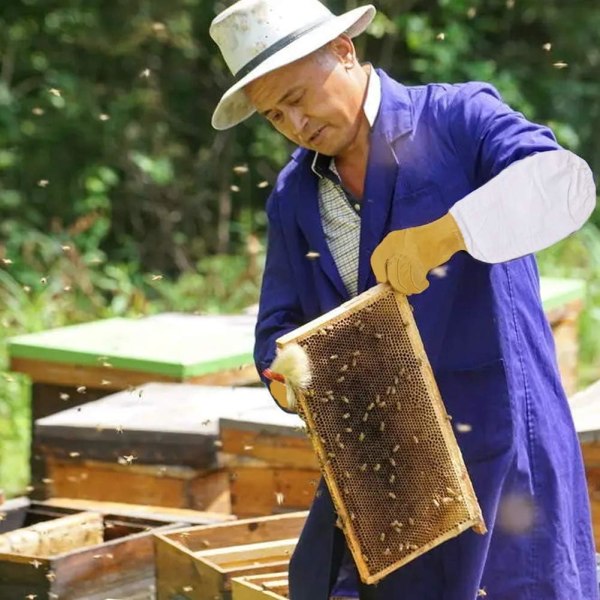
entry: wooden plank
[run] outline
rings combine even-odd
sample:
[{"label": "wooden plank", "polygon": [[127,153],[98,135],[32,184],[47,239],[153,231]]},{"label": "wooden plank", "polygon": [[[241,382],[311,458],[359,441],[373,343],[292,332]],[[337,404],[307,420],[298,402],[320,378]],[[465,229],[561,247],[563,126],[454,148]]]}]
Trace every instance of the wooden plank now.
[{"label": "wooden plank", "polygon": [[178,508],[187,508],[215,512],[230,513],[229,476],[225,471],[206,471],[189,468],[157,465],[152,466],[129,464],[117,464],[92,461],[69,462],[47,457],[49,497],[64,497],[126,503],[130,498],[135,498],[137,503]]},{"label": "wooden plank", "polygon": [[592,468],[600,466],[600,442],[590,442],[581,444],[582,453],[584,462],[586,468]]},{"label": "wooden plank", "polygon": [[93,512],[75,514],[36,524],[28,527],[5,533],[0,535],[0,553],[24,555],[42,557],[51,557],[80,548],[100,544],[103,540],[103,519],[101,515]]},{"label": "wooden plank", "polygon": [[318,468],[318,462],[304,428],[304,424],[298,416],[284,413],[271,401],[268,406],[264,407],[248,409],[237,416],[230,417],[224,416],[220,418],[220,429],[223,452],[263,460],[272,466],[311,468]]},{"label": "wooden plank", "polygon": [[111,515],[144,518],[171,523],[176,522],[188,523],[192,525],[205,525],[232,521],[236,519],[234,515],[212,512],[158,506],[80,499],[68,498],[52,498],[39,504],[43,506],[64,508],[81,511],[94,511]]},{"label": "wooden plank", "polygon": [[281,573],[263,574],[237,578],[232,579],[232,600],[286,600],[289,596],[288,576],[286,571]]},{"label": "wooden plank", "polygon": [[224,523],[201,527],[190,527],[156,537],[163,543],[178,547],[183,551],[191,554],[209,548],[219,548],[247,543],[254,543],[299,537],[307,517],[307,511],[255,518],[241,519],[231,523]]},{"label": "wooden plank", "polygon": [[249,562],[276,557],[283,559],[290,555],[290,551],[297,545],[298,538],[285,539],[248,544],[243,544],[219,548],[214,548],[202,550],[195,554],[197,557],[202,558],[222,567],[229,564],[246,564]]},{"label": "wooden plank", "polygon": [[221,430],[222,449],[224,453],[261,460],[270,466],[308,468],[318,468],[318,462],[309,440],[290,437],[265,435],[261,432],[256,432],[228,427]]}]

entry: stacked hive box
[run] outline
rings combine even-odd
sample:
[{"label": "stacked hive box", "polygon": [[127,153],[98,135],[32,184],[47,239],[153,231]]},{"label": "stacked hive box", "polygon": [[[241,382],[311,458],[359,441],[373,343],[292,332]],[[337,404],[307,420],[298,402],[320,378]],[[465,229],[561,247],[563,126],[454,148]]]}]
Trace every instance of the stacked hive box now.
[{"label": "stacked hive box", "polygon": [[267,392],[260,388],[232,388],[153,383],[130,391],[122,391],[97,401],[40,419],[36,423],[36,452],[45,459],[49,496],[56,496],[154,505],[231,513],[229,475],[222,465],[218,427],[220,416],[234,417],[252,408],[257,409],[271,406],[272,402]]},{"label": "stacked hive box", "polygon": [[[32,380],[32,424],[38,419],[73,406],[95,400],[117,390],[123,390],[149,382],[182,382],[226,386],[253,383],[258,381],[252,361],[255,318],[248,316],[204,316],[166,314],[140,319],[110,319],[11,338],[8,345],[11,370],[29,375]],[[45,498],[43,462],[34,450],[31,458],[33,497]]]}]

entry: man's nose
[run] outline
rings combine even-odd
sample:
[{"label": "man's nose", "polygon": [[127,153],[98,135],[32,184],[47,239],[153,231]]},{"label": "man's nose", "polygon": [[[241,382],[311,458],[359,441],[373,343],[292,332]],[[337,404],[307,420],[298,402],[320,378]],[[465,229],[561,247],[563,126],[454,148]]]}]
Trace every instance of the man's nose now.
[{"label": "man's nose", "polygon": [[301,110],[295,107],[290,107],[289,118],[290,122],[293,132],[296,137],[302,137],[303,132],[305,131],[308,119]]}]

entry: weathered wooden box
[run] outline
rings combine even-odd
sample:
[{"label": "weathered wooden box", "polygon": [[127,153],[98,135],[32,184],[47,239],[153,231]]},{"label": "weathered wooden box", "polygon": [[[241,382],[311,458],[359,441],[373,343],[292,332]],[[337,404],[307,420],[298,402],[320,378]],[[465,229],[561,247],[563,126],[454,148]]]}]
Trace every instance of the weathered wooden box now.
[{"label": "weathered wooden box", "polygon": [[301,510],[310,507],[320,476],[318,462],[305,431],[303,422],[298,416],[284,413],[272,402],[268,407],[248,408],[236,416],[220,418],[220,433],[223,451],[230,475],[232,512],[241,517],[246,517]]},{"label": "weathered wooden box", "polygon": [[219,416],[235,417],[247,410],[269,407],[272,401],[267,391],[261,388],[232,388],[179,384],[153,383],[128,391],[122,391],[79,407],[71,408],[38,420],[35,426],[36,452],[43,459],[46,476],[44,483],[47,495],[119,502],[133,501],[137,503],[231,513],[229,475],[222,465],[219,436]]},{"label": "weathered wooden box", "polygon": [[[114,391],[127,389],[149,382],[184,382],[207,385],[232,386],[259,382],[252,358],[255,316],[202,316],[183,314],[164,314],[140,319],[114,318],[15,337],[8,341],[9,370],[29,375],[32,381],[32,427],[36,420],[73,406],[81,405],[105,396]],[[47,478],[39,454],[32,448],[31,460],[33,496],[39,498],[48,497],[41,480]]]},{"label": "weathered wooden box", "polygon": [[232,600],[286,600],[289,598],[288,587],[288,576],[287,572],[279,572],[281,573],[265,574],[236,578],[232,579]]},{"label": "weathered wooden box", "polygon": [[157,578],[157,600],[231,600],[231,579],[238,576],[287,571],[289,560],[306,519],[307,511],[274,516],[242,520],[231,523],[212,526],[187,528],[172,532],[162,532],[155,535]]},{"label": "weathered wooden box", "polygon": [[[103,525],[102,542],[91,546],[68,548],[55,554],[41,555],[16,551],[0,553],[0,598],[8,600],[27,598],[42,598],[66,600],[105,600],[110,597],[131,600],[149,600],[153,598],[155,575],[152,532],[159,531],[165,532],[182,526],[180,522],[170,523],[148,517],[101,513],[98,517]],[[37,524],[57,522],[66,515],[80,515],[95,514],[91,512],[83,513],[73,508],[46,505],[19,499],[0,506],[0,512],[6,516],[0,523],[0,534],[19,534],[17,530]],[[74,532],[67,530],[59,534],[68,539]]]}]

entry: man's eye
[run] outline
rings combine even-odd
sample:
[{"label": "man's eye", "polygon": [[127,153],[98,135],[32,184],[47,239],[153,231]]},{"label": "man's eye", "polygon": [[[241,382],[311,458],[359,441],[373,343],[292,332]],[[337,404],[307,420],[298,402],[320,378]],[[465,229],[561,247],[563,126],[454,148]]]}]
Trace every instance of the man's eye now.
[{"label": "man's eye", "polygon": [[282,113],[280,112],[275,112],[270,115],[270,120],[274,123],[279,123],[282,119]]}]

